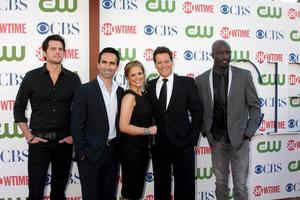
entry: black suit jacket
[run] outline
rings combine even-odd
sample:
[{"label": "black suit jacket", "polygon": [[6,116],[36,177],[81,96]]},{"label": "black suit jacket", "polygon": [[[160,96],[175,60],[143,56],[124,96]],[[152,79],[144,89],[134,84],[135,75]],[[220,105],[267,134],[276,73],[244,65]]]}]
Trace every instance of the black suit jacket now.
[{"label": "black suit jacket", "polygon": [[158,78],[149,81],[147,89],[147,95],[152,104],[154,109],[155,119],[158,129],[157,133],[155,137],[155,141],[158,146],[161,142],[165,142],[170,147],[175,149],[179,149],[191,145],[196,147],[198,140],[201,128],[201,112],[199,98],[196,86],[193,79],[188,77],[180,76],[174,74],[173,88],[170,100],[166,112],[162,112],[156,93],[156,83]]},{"label": "black suit jacket", "polygon": [[[102,92],[98,83],[97,79],[89,82],[78,87],[75,92],[72,110],[71,123],[71,128],[75,149],[76,157],[80,158],[84,156],[91,161],[96,161],[101,155],[105,147],[107,139],[108,139],[109,127],[106,109],[105,104],[103,97]],[[117,91],[118,107],[118,113],[116,118],[117,136],[119,131],[118,127],[120,104],[121,98],[123,91],[122,87],[118,87]]]}]

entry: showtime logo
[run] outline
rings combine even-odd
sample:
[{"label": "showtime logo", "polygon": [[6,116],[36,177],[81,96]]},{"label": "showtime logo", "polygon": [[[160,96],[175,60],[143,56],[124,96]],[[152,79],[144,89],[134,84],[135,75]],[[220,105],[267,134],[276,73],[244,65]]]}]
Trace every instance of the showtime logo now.
[{"label": "showtime logo", "polygon": [[12,111],[13,109],[13,105],[14,107],[15,100],[0,100],[0,110],[5,111]]},{"label": "showtime logo", "polygon": [[196,155],[204,155],[211,154],[212,150],[213,149],[209,146],[205,146],[207,147],[195,147],[194,149],[196,153]]},{"label": "showtime logo", "polygon": [[152,61],[153,60],[152,56],[153,58],[153,51],[155,50],[148,48],[150,49],[146,49],[143,54],[143,58],[144,57],[146,61]]},{"label": "showtime logo", "polygon": [[289,19],[293,19],[292,20],[300,18],[300,10],[297,10],[293,8],[292,8],[288,10],[288,15]]},{"label": "showtime logo", "polygon": [[1,185],[4,186],[23,186],[28,185],[28,176],[3,176],[5,177],[0,177],[0,187]]},{"label": "showtime logo", "polygon": [[101,28],[101,32],[105,35],[110,36],[114,34],[137,34],[137,26],[135,25],[114,25],[110,23],[104,23]]},{"label": "showtime logo", "polygon": [[287,142],[287,146],[286,146],[288,150],[289,151],[293,151],[297,149],[300,149],[300,141],[290,140]]},{"label": "showtime logo", "polygon": [[250,30],[242,29],[231,29],[228,27],[223,27],[222,29],[221,27],[220,34],[223,39],[227,39],[231,37],[232,38],[250,38]]},{"label": "showtime logo", "polygon": [[256,60],[260,63],[262,63],[266,61],[269,62],[282,62],[283,60],[283,54],[271,53],[266,53],[262,51],[258,51],[256,54]]},{"label": "showtime logo", "polygon": [[[145,50],[143,54],[143,58],[144,57],[146,61],[152,61],[153,59],[153,52],[154,50],[149,48]],[[177,51],[172,51],[173,60],[177,58]]]},{"label": "showtime logo", "polygon": [[0,34],[25,34],[27,33],[26,28],[27,24],[25,23],[0,23]]},{"label": "showtime logo", "polygon": [[280,189],[280,185],[268,186],[264,186],[258,185],[257,187],[256,185],[253,191],[253,193],[256,197],[266,194],[280,193],[281,192]]},{"label": "showtime logo", "polygon": [[[65,49],[64,55],[64,59],[79,59],[79,49]],[[44,59],[42,47],[40,47],[36,50],[35,55],[40,61],[45,61]]]},{"label": "showtime logo", "polygon": [[182,8],[185,13],[190,14],[194,12],[197,13],[214,13],[214,5],[200,4],[194,3],[187,1],[189,2],[184,2],[183,7],[184,8]]},{"label": "showtime logo", "polygon": [[[75,196],[71,197],[66,197],[66,200],[82,200],[82,197],[80,196]],[[42,199],[45,200],[51,200],[50,197],[51,196],[46,196]]]},{"label": "showtime logo", "polygon": [[[275,121],[270,121],[262,120],[259,130],[259,131],[263,132],[269,129],[274,129],[275,127]],[[277,124],[277,129],[286,129],[286,121],[278,121]]]},{"label": "showtime logo", "polygon": [[295,74],[290,74],[289,77],[289,84],[292,85],[300,84],[300,76],[299,76]]}]

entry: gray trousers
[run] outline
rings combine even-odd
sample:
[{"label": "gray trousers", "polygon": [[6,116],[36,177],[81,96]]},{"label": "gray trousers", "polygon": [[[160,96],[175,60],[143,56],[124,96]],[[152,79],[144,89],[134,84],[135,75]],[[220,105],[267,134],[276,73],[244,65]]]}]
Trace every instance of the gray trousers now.
[{"label": "gray trousers", "polygon": [[240,149],[237,150],[233,148],[231,144],[226,144],[223,137],[220,141],[214,141],[212,148],[212,165],[214,174],[216,178],[216,188],[215,192],[217,200],[229,200],[229,190],[228,186],[229,172],[229,167],[231,164],[231,170],[233,181],[233,194],[234,200],[248,200],[247,184],[247,180],[249,168],[249,140],[245,139],[243,144]]}]

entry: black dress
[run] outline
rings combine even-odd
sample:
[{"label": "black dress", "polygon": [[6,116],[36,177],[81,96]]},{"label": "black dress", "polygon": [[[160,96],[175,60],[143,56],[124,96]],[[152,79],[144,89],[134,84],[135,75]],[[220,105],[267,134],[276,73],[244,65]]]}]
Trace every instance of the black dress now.
[{"label": "black dress", "polygon": [[[148,167],[149,157],[149,152],[148,148],[149,140],[149,136],[138,135],[136,136],[130,135],[125,133],[121,133],[120,140],[120,155],[121,161],[122,183],[122,188],[121,193],[124,198],[131,199],[140,199],[142,195],[144,187],[144,181],[146,172]],[[125,91],[123,96],[130,94],[134,95],[136,103],[131,117],[130,124],[140,127],[148,127],[152,125],[152,120],[153,114],[151,105],[147,98],[143,95],[141,96],[131,90]]]}]

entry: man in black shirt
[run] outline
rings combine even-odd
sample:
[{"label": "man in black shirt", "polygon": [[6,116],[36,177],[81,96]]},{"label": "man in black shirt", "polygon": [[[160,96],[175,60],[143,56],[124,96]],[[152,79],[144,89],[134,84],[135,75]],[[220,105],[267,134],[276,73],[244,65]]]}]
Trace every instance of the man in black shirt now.
[{"label": "man in black shirt", "polygon": [[[62,66],[62,61],[64,57],[65,49],[65,41],[60,35],[51,35],[44,40],[42,45],[43,53],[46,63],[41,67],[27,72],[20,86],[16,99],[14,107],[14,115],[15,121],[21,129],[29,145],[28,165],[29,187],[29,200],[42,200],[44,196],[44,189],[49,165],[51,162],[51,187],[50,198],[54,200],[61,200],[66,198],[64,192],[67,183],[72,159],[73,141],[70,130],[70,116],[73,94],[76,87],[80,85],[80,79],[76,74],[66,69]],[[30,102],[32,110],[30,121],[30,126],[27,125],[27,119],[25,115],[25,111],[27,107],[28,99]]]},{"label": "man in black shirt", "polygon": [[259,125],[260,119],[260,108],[258,96],[252,78],[251,73],[247,70],[235,67],[230,65],[231,57],[231,50],[229,44],[223,40],[216,40],[212,46],[212,57],[214,60],[213,68],[196,77],[195,82],[198,88],[202,113],[202,134],[207,137],[209,143],[212,148],[212,165],[213,171],[216,177],[216,189],[215,191],[217,200],[229,200],[229,194],[228,182],[229,174],[229,167],[231,167],[231,172],[233,179],[233,195],[235,200],[244,200],[248,199],[247,182],[249,163],[249,140],[254,134]]}]

